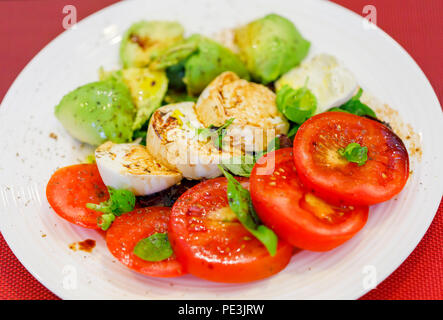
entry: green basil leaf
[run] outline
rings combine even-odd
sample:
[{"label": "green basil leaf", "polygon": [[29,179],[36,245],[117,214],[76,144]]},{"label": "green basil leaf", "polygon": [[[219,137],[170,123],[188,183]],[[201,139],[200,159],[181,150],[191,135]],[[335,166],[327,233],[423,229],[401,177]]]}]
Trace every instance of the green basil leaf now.
[{"label": "green basil leaf", "polygon": [[223,139],[226,134],[226,130],[222,129],[218,131],[218,135],[214,142],[215,147],[220,150],[222,149],[223,145]]},{"label": "green basil leaf", "polygon": [[296,90],[292,88],[288,85],[284,85],[277,93],[276,103],[279,111],[283,113],[283,115],[291,121],[296,123],[301,124],[309,118],[314,115],[317,108],[317,100],[314,94],[305,86]]},{"label": "green basil leaf", "polygon": [[218,166],[228,180],[227,193],[228,200],[230,207],[236,215],[241,224],[266,247],[271,256],[275,256],[278,243],[278,238],[273,231],[262,224],[261,223],[253,207],[249,191],[241,186],[241,184],[230,174],[224,170],[222,166]]},{"label": "green basil leaf", "polygon": [[376,114],[370,107],[363,103],[359,100],[362,95],[363,91],[361,88],[360,88],[356,95],[353,96],[349,101],[337,108],[337,107],[329,109],[328,111],[339,111],[346,112],[360,116],[368,116],[373,118],[377,118]]},{"label": "green basil leaf", "polygon": [[351,113],[347,111],[338,107],[334,107],[332,108],[331,108],[327,111],[332,112],[332,111],[339,112]]},{"label": "green basil leaf", "polygon": [[363,93],[362,87],[361,89],[360,87],[358,91],[351,99],[351,101],[359,101],[359,100],[361,97]]},{"label": "green basil leaf", "polygon": [[339,149],[338,152],[341,156],[345,158],[350,162],[356,163],[360,166],[364,165],[369,157],[367,156],[368,148],[366,147],[362,147],[360,144],[356,143],[349,143],[345,149]]},{"label": "green basil leaf", "polygon": [[267,149],[266,153],[276,150],[280,149],[280,141],[279,137],[275,137],[274,139],[270,141],[267,147]]},{"label": "green basil leaf", "polygon": [[133,253],[140,258],[144,260],[153,262],[165,260],[173,255],[173,251],[169,241],[167,233],[156,233],[148,237],[139,241],[134,248]]},{"label": "green basil leaf", "polygon": [[357,100],[358,101],[350,101],[348,102],[344,105],[339,108],[343,110],[359,116],[369,116],[375,118],[376,118],[376,114],[371,108]]},{"label": "green basil leaf", "polygon": [[216,134],[219,134],[230,125],[232,124],[235,119],[233,118],[229,118],[222,126],[218,127],[211,125],[207,128],[198,128],[197,130],[197,134],[200,140],[205,140],[212,136]]},{"label": "green basil leaf", "polygon": [[196,130],[199,140],[205,140],[212,136],[215,132],[217,128],[215,126],[211,125],[207,128],[200,128],[196,129]]},{"label": "green basil leaf", "polygon": [[280,139],[279,137],[275,137],[268,145],[266,151],[260,151],[255,154],[255,163],[259,159],[264,155],[269,152],[280,149]]},{"label": "green basil leaf", "polygon": [[206,140],[211,137],[216,136],[216,138],[214,141],[215,146],[219,149],[222,149],[222,145],[223,139],[226,134],[226,128],[232,124],[235,119],[236,118],[229,118],[222,126],[218,127],[211,125],[207,128],[198,128],[196,132],[197,132],[198,139],[202,141]]},{"label": "green basil leaf", "polygon": [[115,189],[111,187],[107,187],[110,195],[111,206],[111,211],[114,215],[119,216],[124,213],[132,211],[134,209],[136,200],[135,196],[131,191],[123,189]]},{"label": "green basil leaf", "polygon": [[249,232],[261,242],[264,244],[271,256],[273,256],[276,254],[278,242],[278,238],[276,234],[270,229],[264,225],[258,225],[256,229],[249,229],[247,228]]},{"label": "green basil leaf", "polygon": [[300,125],[294,124],[293,124],[290,129],[287,135],[288,137],[292,139],[294,136],[295,138],[295,136],[297,132],[300,127]]},{"label": "green basil leaf", "polygon": [[109,214],[104,214],[100,216],[97,220],[97,225],[104,231],[106,231],[111,225],[115,219],[115,215],[111,213],[107,213]]},{"label": "green basil leaf", "polygon": [[124,213],[132,211],[134,209],[136,200],[135,196],[131,191],[123,189],[115,189],[108,186],[108,191],[110,196],[109,200],[106,201],[99,204],[87,203],[86,206],[87,208],[91,209],[105,213],[111,213],[115,215],[115,216],[119,216]]},{"label": "green basil leaf", "polygon": [[226,169],[236,176],[249,177],[255,164],[260,157],[269,152],[280,149],[280,140],[277,136],[269,143],[266,151],[262,151],[258,152],[253,156],[248,154],[240,156],[233,157],[226,161],[222,161],[221,165]]},{"label": "green basil leaf", "polygon": [[242,156],[237,156],[225,161],[222,161],[222,166],[236,176],[249,177],[255,164],[256,160],[256,158],[250,155],[244,155]]}]

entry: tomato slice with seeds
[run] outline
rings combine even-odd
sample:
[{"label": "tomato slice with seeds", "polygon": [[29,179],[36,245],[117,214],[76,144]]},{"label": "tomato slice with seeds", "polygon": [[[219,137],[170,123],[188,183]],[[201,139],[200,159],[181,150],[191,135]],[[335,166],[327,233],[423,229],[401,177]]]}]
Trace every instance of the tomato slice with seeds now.
[{"label": "tomato slice with seeds", "polygon": [[[227,178],[221,177],[203,182],[185,192],[174,205],[172,211],[169,230],[169,238],[179,261],[183,263],[188,272],[198,277],[213,281],[234,283],[254,281],[268,277],[280,271],[288,264],[294,249],[285,241],[279,240],[277,251],[275,255],[271,256],[263,245],[245,229],[237,219],[235,214],[229,207],[227,196]],[[248,179],[238,178],[244,187],[248,187]]]},{"label": "tomato slice with seeds", "polygon": [[366,223],[369,210],[367,206],[343,206],[339,207],[330,204],[319,198],[303,187],[298,178],[293,161],[293,153],[290,147],[265,154],[255,165],[250,176],[250,189],[252,201],[255,209],[261,220],[275,231],[277,235],[294,246],[303,249],[314,251],[325,251],[333,249],[353,237]]},{"label": "tomato slice with seeds", "polygon": [[[389,200],[400,192],[406,184],[409,174],[409,158],[408,153],[401,139],[386,126],[379,122],[366,118],[343,112],[326,112],[315,116],[306,121],[299,129],[294,140],[294,161],[300,180],[318,196],[330,202],[338,204],[370,205]],[[351,143],[357,143],[368,148],[368,159],[366,163],[360,166],[355,163],[349,162],[339,154],[338,150],[344,148]]]},{"label": "tomato slice with seeds", "polygon": [[46,190],[47,200],[56,213],[67,221],[86,228],[99,229],[97,225],[97,218],[103,213],[86,208],[86,203],[94,203],[98,204],[109,199],[109,193],[101,178],[96,164],[79,164],[62,168],[56,171],[49,180]]},{"label": "tomato slice with seeds", "polygon": [[106,233],[106,242],[109,250],[119,261],[131,269],[148,276],[161,277],[173,277],[180,276],[186,273],[184,268],[176,259],[174,255],[165,260],[152,262],[141,259],[133,253],[134,248],[139,241],[156,233],[167,233],[171,208],[165,207],[148,207],[137,209],[129,213],[126,213],[116,218]]}]

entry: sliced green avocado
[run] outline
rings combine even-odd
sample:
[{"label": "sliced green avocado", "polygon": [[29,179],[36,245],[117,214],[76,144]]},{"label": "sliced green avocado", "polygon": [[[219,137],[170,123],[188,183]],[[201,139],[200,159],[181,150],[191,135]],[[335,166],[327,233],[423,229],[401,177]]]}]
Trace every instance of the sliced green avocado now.
[{"label": "sliced green avocado", "polygon": [[111,80],[123,82],[129,89],[132,97],[132,100],[135,105],[137,110],[135,120],[133,126],[134,130],[140,129],[149,118],[154,111],[160,106],[168,88],[168,79],[165,72],[161,70],[155,71],[148,68],[129,68],[115,71],[105,71],[102,69],[99,70],[99,74],[100,80]]},{"label": "sliced green avocado", "polygon": [[119,82],[111,80],[90,83],[82,86],[65,95],[60,102],[55,108],[55,115],[70,134],[77,139],[83,142],[93,145],[99,145],[108,140],[118,143],[122,143],[131,141],[133,132],[132,128],[135,115],[136,109],[132,102],[130,93],[127,87],[123,84]]},{"label": "sliced green avocado", "polygon": [[168,79],[164,71],[152,71],[147,68],[129,68],[122,70],[123,78],[124,83],[129,87],[133,100],[137,108],[137,112],[133,127],[134,130],[141,128],[143,124],[147,121],[153,112],[160,106],[168,87]]},{"label": "sliced green avocado", "polygon": [[275,80],[281,75],[285,73],[301,62],[308,52],[310,47],[310,42],[304,39],[292,22],[276,14],[270,14],[235,30],[235,41],[240,50],[240,55],[245,62],[253,80],[266,84]]},{"label": "sliced green avocado", "polygon": [[227,48],[212,40],[198,34],[194,34],[185,40],[170,47],[152,63],[152,67],[156,69],[163,69],[168,68],[168,75],[176,77],[178,74],[172,74],[184,66],[184,75],[181,79],[186,86],[189,95],[199,95],[207,85],[222,72],[229,71],[236,73],[239,77],[249,80],[249,74],[244,64],[239,57]]},{"label": "sliced green avocado", "polygon": [[226,71],[231,71],[235,73],[241,78],[249,80],[249,73],[240,58],[227,48],[214,41],[204,37],[201,37],[198,47],[198,51],[189,57],[185,64],[185,76],[183,80],[187,87],[188,93],[191,95],[199,95],[209,83],[220,74]]},{"label": "sliced green avocado", "polygon": [[133,67],[145,67],[150,63],[152,59],[158,57],[164,49],[177,42],[183,39],[184,28],[177,22],[163,21],[141,21],[133,24],[125,33],[120,47],[120,57],[124,68]]}]

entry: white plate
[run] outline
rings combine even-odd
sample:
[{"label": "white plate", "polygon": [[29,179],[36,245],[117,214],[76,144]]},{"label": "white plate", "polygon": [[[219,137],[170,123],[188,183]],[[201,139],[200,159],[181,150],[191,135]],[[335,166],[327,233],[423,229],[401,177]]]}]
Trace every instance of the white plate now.
[{"label": "white plate", "polygon": [[[175,0],[147,1],[123,1],[82,20],[75,29],[65,32],[39,53],[23,71],[11,87],[0,108],[0,185],[1,231],[12,250],[27,269],[42,283],[61,298],[74,299],[81,298],[214,299],[269,299],[358,298],[370,289],[371,284],[379,283],[398,267],[417,245],[432,221],[442,195],[442,155],[443,120],[439,103],[427,79],[408,54],[393,40],[379,29],[367,29],[359,16],[329,2],[308,0],[298,1],[275,0],[271,1],[191,1]],[[107,249],[103,238],[96,233],[75,226],[61,219],[50,210],[45,195],[45,186],[52,172],[58,167],[76,163],[90,153],[90,149],[83,147],[67,134],[52,114],[54,107],[65,93],[80,85],[97,79],[97,70],[101,65],[108,69],[118,66],[118,49],[121,34],[131,23],[140,19],[167,19],[180,21],[189,32],[202,32],[209,35],[226,27],[231,27],[271,12],[279,13],[293,20],[306,38],[312,42],[312,52],[324,51],[336,55],[355,73],[362,87],[399,111],[404,121],[411,124],[422,137],[423,161],[413,163],[413,174],[406,187],[396,199],[371,208],[369,221],[363,230],[350,241],[335,250],[325,253],[302,252],[294,256],[289,266],[279,274],[263,281],[241,285],[215,284],[187,276],[168,280],[145,277],[130,270],[115,261]],[[68,244],[87,238],[97,239],[97,246],[91,254],[68,249]],[[58,136],[58,141],[48,137],[52,131]]]}]

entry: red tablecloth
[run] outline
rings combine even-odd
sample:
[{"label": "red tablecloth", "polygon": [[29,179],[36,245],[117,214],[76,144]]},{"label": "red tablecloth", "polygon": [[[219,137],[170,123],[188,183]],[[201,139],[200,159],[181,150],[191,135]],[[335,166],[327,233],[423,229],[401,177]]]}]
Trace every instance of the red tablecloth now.
[{"label": "red tablecloth", "polygon": [[[0,100],[2,98],[17,75],[35,54],[57,35],[63,31],[62,24],[63,15],[62,8],[68,3],[76,6],[79,20],[104,7],[118,1],[115,0],[61,0],[8,1],[2,0],[0,4]],[[377,24],[401,44],[414,58],[424,71],[435,89],[441,102],[443,90],[443,0],[370,0],[333,0],[336,2],[362,15],[364,5],[375,5],[377,12]],[[437,215],[425,236],[413,253],[392,275],[375,289],[363,297],[363,299],[443,299],[443,246],[443,201],[439,207]],[[31,276],[15,257],[0,234],[0,299],[57,299],[57,297],[40,284],[36,279]]]}]

